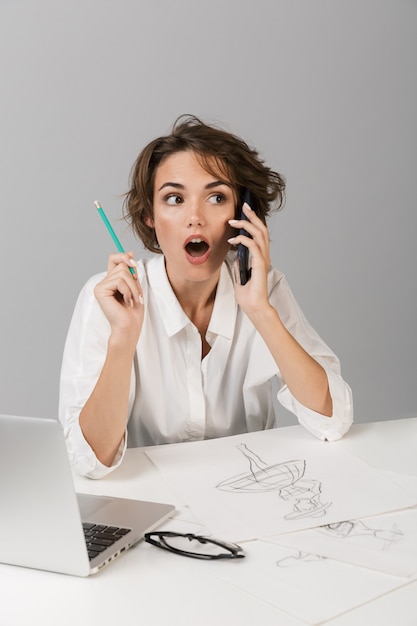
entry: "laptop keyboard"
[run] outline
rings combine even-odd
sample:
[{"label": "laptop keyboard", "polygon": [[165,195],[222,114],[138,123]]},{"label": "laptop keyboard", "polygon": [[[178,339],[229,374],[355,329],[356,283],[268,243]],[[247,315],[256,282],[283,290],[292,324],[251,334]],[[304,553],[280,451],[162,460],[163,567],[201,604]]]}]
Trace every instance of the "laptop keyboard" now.
[{"label": "laptop keyboard", "polygon": [[88,555],[90,560],[97,556],[102,552],[124,536],[131,532],[130,529],[111,526],[99,525],[92,523],[84,522],[83,525],[85,540],[87,545]]}]

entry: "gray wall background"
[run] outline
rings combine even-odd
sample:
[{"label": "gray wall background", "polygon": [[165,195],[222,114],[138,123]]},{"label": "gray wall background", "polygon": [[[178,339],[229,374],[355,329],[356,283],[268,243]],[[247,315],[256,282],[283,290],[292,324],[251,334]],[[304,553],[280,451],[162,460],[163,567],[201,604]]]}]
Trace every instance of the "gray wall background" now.
[{"label": "gray wall background", "polygon": [[[270,221],[274,265],[284,271],[307,317],[341,358],[344,376],[354,390],[356,422],[417,416],[416,320],[416,217],[417,5],[415,0],[181,0],[0,0],[0,263],[0,413],[57,416],[59,374],[63,344],[77,294],[87,277],[106,268],[107,254],[114,249],[92,203],[100,200],[126,247],[141,257],[143,247],[130,236],[121,217],[122,194],[126,191],[130,167],[145,143],[167,131],[178,114],[192,113],[235,132],[257,147],[268,163],[286,176],[288,189],[286,207]],[[286,415],[282,423],[294,423]]]}]

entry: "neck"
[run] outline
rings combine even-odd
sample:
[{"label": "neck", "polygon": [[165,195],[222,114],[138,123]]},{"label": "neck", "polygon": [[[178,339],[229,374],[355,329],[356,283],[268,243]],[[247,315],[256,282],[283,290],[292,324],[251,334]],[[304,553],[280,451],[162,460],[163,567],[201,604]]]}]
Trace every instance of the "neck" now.
[{"label": "neck", "polygon": [[204,311],[210,311],[210,315],[214,303],[218,280],[213,281],[206,281],[203,283],[192,283],[188,285],[183,285],[181,289],[172,286],[178,300],[182,308],[191,321],[195,322],[196,318]]},{"label": "neck", "polygon": [[207,280],[201,281],[191,281],[186,279],[180,280],[174,280],[167,268],[167,275],[172,288],[181,306],[191,321],[193,321],[194,317],[204,310],[211,309],[213,305],[220,274],[220,270],[214,275],[210,276]]},{"label": "neck", "polygon": [[172,288],[182,308],[189,320],[193,323],[200,333],[202,345],[201,357],[204,358],[210,350],[210,346],[206,339],[206,335],[211,316],[213,309],[217,286],[219,278],[220,272],[206,280],[201,282],[189,281],[181,281],[180,283],[173,281],[167,272]]}]

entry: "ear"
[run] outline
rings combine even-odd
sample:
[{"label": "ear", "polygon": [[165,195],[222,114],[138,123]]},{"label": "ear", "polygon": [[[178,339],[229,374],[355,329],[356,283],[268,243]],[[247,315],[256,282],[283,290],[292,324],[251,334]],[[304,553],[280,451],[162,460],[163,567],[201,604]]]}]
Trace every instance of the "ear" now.
[{"label": "ear", "polygon": [[144,224],[150,228],[154,228],[154,221],[150,216],[149,218],[148,216],[144,218]]}]

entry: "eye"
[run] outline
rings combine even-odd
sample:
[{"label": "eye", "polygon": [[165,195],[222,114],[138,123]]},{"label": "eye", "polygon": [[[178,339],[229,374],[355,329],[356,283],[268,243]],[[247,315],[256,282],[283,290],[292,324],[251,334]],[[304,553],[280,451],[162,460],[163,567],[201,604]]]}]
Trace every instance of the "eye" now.
[{"label": "eye", "polygon": [[176,194],[170,194],[165,197],[165,201],[167,204],[172,206],[180,204],[182,201],[182,197]]},{"label": "eye", "polygon": [[210,196],[209,200],[210,204],[216,204],[218,205],[223,203],[226,199],[225,195],[222,193],[217,193]]}]

